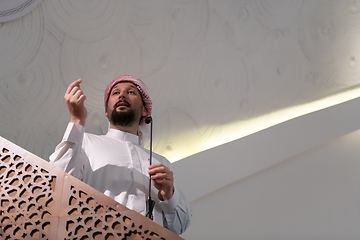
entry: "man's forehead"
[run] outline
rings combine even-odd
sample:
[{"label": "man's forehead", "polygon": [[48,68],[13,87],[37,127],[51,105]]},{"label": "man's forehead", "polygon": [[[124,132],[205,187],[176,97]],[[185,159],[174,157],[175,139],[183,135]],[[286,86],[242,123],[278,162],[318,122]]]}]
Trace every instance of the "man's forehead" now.
[{"label": "man's forehead", "polygon": [[122,81],[116,84],[112,87],[112,90],[116,88],[122,88],[120,87],[130,88],[134,88],[138,89],[136,85],[133,83],[129,81]]}]

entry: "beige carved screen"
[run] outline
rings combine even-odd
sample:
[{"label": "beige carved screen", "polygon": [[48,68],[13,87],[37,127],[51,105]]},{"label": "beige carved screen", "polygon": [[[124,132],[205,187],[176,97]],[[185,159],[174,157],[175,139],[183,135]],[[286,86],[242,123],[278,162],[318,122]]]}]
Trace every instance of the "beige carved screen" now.
[{"label": "beige carved screen", "polygon": [[134,211],[130,210],[108,197],[42,159],[0,137],[0,239],[10,240],[41,239],[77,240],[94,239],[98,240],[125,239],[182,239],[177,235],[146,218]]}]

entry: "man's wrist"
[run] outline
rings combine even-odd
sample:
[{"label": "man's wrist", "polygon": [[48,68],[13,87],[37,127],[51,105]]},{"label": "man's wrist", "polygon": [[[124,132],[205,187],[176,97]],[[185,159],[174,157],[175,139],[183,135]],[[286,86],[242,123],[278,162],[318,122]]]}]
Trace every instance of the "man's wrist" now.
[{"label": "man's wrist", "polygon": [[160,192],[159,190],[158,195],[159,200],[163,201],[167,201],[167,200],[171,199],[171,198],[174,194],[174,186],[171,191],[171,194],[163,194],[165,195],[169,195],[167,196],[163,196]]},{"label": "man's wrist", "polygon": [[86,119],[72,118],[71,117],[70,122],[73,123],[84,126],[85,128],[85,123]]}]

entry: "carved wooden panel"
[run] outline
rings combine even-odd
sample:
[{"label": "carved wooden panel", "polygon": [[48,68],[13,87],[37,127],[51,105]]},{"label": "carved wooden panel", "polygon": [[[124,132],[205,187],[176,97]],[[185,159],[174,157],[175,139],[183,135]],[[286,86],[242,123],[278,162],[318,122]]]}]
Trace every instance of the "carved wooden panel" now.
[{"label": "carved wooden panel", "polygon": [[92,239],[101,240],[124,239],[183,239],[175,234],[136,212],[129,209],[61,170],[44,160],[0,137],[0,239],[11,240],[40,239],[79,240]]}]

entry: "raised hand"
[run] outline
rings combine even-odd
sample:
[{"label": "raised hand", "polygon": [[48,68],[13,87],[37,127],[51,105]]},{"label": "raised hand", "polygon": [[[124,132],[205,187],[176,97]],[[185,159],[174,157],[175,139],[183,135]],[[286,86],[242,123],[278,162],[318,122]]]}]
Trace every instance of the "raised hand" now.
[{"label": "raised hand", "polygon": [[86,97],[83,92],[80,88],[80,84],[82,81],[80,78],[69,85],[65,94],[64,99],[70,114],[70,122],[71,122],[85,126],[85,122],[87,117],[87,111],[85,107],[84,102],[86,99]]}]

